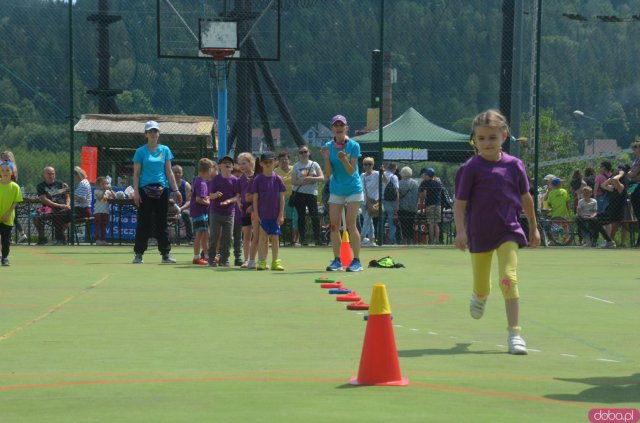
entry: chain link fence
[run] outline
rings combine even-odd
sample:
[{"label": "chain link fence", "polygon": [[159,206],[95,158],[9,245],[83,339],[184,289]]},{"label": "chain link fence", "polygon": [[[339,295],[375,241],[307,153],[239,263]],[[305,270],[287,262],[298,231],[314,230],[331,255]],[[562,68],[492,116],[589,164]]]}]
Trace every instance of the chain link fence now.
[{"label": "chain link fence", "polygon": [[[330,137],[329,118],[339,113],[348,117],[351,136],[366,137],[378,127],[375,90],[383,90],[381,119],[385,125],[400,120],[404,134],[388,153],[401,167],[410,166],[417,177],[421,168],[434,167],[445,186],[452,192],[455,170],[472,152],[466,144],[472,118],[482,109],[508,107],[515,136],[529,140],[511,143],[508,150],[522,157],[532,172],[537,159],[539,176],[550,173],[569,179],[573,170],[597,166],[602,157],[628,163],[632,158],[627,147],[640,133],[640,85],[637,76],[640,1],[541,2],[537,1],[465,0],[386,1],[382,0],[137,0],[76,0],[71,7],[65,1],[5,0],[0,3],[0,142],[3,150],[13,150],[20,170],[19,181],[27,193],[33,193],[45,166],[54,166],[59,179],[71,184],[72,166],[83,164],[82,147],[97,147],[96,175],[111,175],[114,185],[130,184],[133,150],[144,143],[141,126],[148,117],[161,120],[161,141],[172,149],[188,180],[194,176],[194,164],[202,157],[216,157],[218,79],[212,61],[197,57],[198,19],[233,19],[250,32],[253,25],[254,50],[274,60],[262,62],[230,61],[228,67],[229,107],[229,148],[235,155],[243,151],[286,150],[295,158],[301,142],[309,145],[315,158],[320,158],[318,148]],[[535,138],[529,137],[534,87],[537,91],[541,125]],[[372,51],[383,48],[383,76],[372,76]],[[380,162],[376,141],[363,143],[363,150]],[[541,6],[541,43],[535,44],[535,17]],[[191,58],[163,57],[184,50]],[[443,139],[442,130],[450,131],[457,139]],[[106,114],[128,115],[116,122]],[[539,48],[539,75],[533,72]],[[408,113],[412,118],[408,123],[399,119]],[[187,35],[171,35],[170,28]]]}]

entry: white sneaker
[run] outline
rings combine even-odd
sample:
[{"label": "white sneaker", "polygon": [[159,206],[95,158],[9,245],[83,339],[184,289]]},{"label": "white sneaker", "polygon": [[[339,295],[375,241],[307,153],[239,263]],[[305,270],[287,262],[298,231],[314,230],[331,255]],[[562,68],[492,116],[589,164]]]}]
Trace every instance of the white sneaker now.
[{"label": "white sneaker", "polygon": [[249,261],[250,260],[245,260],[240,267],[246,269],[248,267]]},{"label": "white sneaker", "polygon": [[19,238],[17,242],[18,244],[23,243],[25,243],[27,240],[27,235],[24,233],[22,233]]},{"label": "white sneaker", "polygon": [[613,241],[609,241],[611,242],[606,242],[606,244],[601,248],[609,249],[616,248],[616,243]]},{"label": "white sneaker", "polygon": [[256,269],[257,267],[256,261],[254,260],[248,260],[247,267],[245,268],[250,269]]},{"label": "white sneaker", "polygon": [[528,351],[524,339],[520,335],[516,334],[510,334],[508,337],[508,350],[509,354],[520,355],[527,355]]},{"label": "white sneaker", "polygon": [[481,299],[474,294],[473,294],[470,300],[470,313],[471,317],[475,319],[479,319],[483,316],[485,307],[488,298]]}]

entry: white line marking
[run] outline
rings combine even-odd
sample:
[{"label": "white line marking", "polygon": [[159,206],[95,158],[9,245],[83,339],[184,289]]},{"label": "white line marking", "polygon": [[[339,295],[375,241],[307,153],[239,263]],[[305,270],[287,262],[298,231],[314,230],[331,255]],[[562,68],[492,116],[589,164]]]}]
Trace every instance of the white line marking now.
[{"label": "white line marking", "polygon": [[614,302],[607,300],[591,296],[587,295],[585,295],[585,297],[591,299],[603,302],[610,304],[615,304]]},{"label": "white line marking", "polygon": [[615,360],[600,358],[598,359],[595,360],[597,361],[608,362],[612,362],[617,363],[620,361]]},{"label": "white line marking", "polygon": [[408,329],[411,331],[418,331],[418,329],[412,328]]},{"label": "white line marking", "polygon": [[427,333],[430,335],[438,335],[438,333],[430,331]]},{"label": "white line marking", "polygon": [[541,350],[537,349],[528,348],[528,351],[535,352],[542,352]]},{"label": "white line marking", "polygon": [[458,337],[454,336],[449,336],[450,339],[458,339]]},{"label": "white line marking", "polygon": [[400,328],[404,327],[401,325],[394,325],[394,327]]},{"label": "white line marking", "polygon": [[579,356],[571,354],[566,354],[562,353],[564,354],[560,354],[561,356],[575,358]]},{"label": "white line marking", "polygon": [[505,345],[497,344],[495,345],[498,347],[505,348],[506,346]]}]

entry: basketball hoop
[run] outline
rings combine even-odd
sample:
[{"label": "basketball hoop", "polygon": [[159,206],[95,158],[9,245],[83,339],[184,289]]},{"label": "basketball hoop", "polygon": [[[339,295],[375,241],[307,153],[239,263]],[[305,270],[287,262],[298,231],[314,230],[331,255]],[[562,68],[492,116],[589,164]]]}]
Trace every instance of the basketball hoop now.
[{"label": "basketball hoop", "polygon": [[227,57],[232,56],[236,51],[235,49],[221,48],[201,48],[200,51],[205,55],[212,57],[214,61],[223,61]]}]

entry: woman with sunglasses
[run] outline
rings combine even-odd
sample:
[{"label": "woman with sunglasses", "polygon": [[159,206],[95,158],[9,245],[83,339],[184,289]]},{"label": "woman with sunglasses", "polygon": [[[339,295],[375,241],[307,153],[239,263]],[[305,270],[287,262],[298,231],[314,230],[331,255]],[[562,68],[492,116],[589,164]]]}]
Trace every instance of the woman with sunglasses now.
[{"label": "woman with sunglasses", "polygon": [[308,239],[306,233],[306,215],[308,210],[311,219],[314,238],[316,245],[321,245],[319,216],[318,213],[318,183],[324,180],[324,176],[321,168],[319,164],[310,158],[310,151],[307,145],[299,146],[299,161],[294,164],[291,178],[292,192],[294,199],[293,204],[297,212],[297,227],[299,234],[301,244],[304,246],[308,245]]},{"label": "woman with sunglasses", "polygon": [[321,148],[324,159],[325,173],[330,178],[330,191],[329,206],[332,248],[334,255],[334,260],[325,270],[330,271],[337,271],[343,269],[340,258],[341,238],[340,230],[341,226],[342,212],[346,207],[346,228],[349,234],[354,257],[346,270],[350,272],[355,272],[363,270],[359,257],[361,242],[359,232],[356,225],[357,214],[364,199],[362,183],[358,169],[358,160],[361,156],[360,145],[348,137],[348,127],[346,118],[341,115],[335,115],[331,121],[331,129],[335,137]]}]

